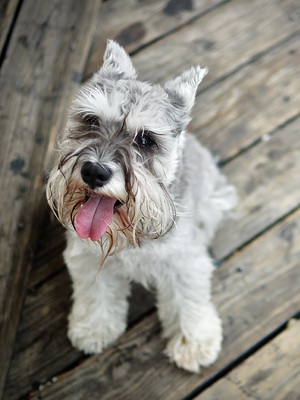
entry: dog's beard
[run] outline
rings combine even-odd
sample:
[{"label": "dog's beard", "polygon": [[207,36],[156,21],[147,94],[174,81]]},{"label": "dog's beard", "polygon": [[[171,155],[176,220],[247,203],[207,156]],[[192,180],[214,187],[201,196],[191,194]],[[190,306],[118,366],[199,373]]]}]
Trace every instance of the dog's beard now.
[{"label": "dog's beard", "polygon": [[176,215],[175,207],[166,187],[151,173],[138,164],[129,175],[122,186],[113,188],[113,185],[108,184],[95,193],[82,184],[77,166],[76,157],[67,157],[51,172],[47,186],[47,197],[49,205],[60,222],[68,229],[73,226],[76,231],[75,218],[81,208],[92,195],[115,198],[116,202],[114,209],[112,222],[108,227],[105,233],[98,241],[102,251],[102,266],[108,255],[119,252],[128,244],[134,247],[140,246],[146,238],[155,239],[166,234],[173,226]]}]

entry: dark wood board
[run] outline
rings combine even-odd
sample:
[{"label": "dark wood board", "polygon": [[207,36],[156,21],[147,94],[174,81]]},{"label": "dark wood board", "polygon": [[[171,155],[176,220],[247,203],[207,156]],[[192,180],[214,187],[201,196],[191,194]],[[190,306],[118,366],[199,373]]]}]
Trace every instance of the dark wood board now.
[{"label": "dark wood board", "polygon": [[296,400],[300,398],[300,366],[299,362],[300,352],[299,342],[294,339],[300,337],[300,320],[291,320],[286,330],[228,375],[223,379],[203,393],[195,398],[195,400],[212,400],[224,398],[224,392],[227,399],[252,400],[260,399],[269,400]]},{"label": "dark wood board", "polygon": [[99,17],[99,22],[93,36],[93,40],[86,67],[85,73],[85,77],[90,76],[98,67],[102,57],[106,44],[107,37],[113,39],[119,42],[130,53],[135,52],[141,48],[147,46],[196,19],[200,17],[229,1],[227,0],[154,0],[149,1],[131,0],[109,0],[103,4]]},{"label": "dark wood board", "polygon": [[299,62],[300,56],[299,48],[300,40],[300,32],[288,40],[257,59],[216,85],[208,91],[200,95],[193,113],[193,118],[190,127],[197,135],[199,139],[223,160],[236,156],[240,152],[256,143],[258,139],[262,139],[274,130],[300,115],[300,85],[298,77],[300,72]]},{"label": "dark wood board", "polygon": [[21,0],[2,0],[0,6],[0,52],[2,60],[5,58],[5,52],[8,47],[9,43],[8,43],[10,35],[13,30],[13,26],[18,15],[18,6]]},{"label": "dark wood board", "polygon": [[[22,4],[17,23],[13,31],[8,50],[1,69],[0,90],[1,94],[0,129],[2,133],[0,139],[1,202],[0,283],[0,352],[1,356],[0,371],[0,394],[1,394],[11,356],[12,349],[35,247],[40,228],[44,210],[41,206],[41,199],[44,195],[43,188],[45,180],[45,162],[50,143],[63,125],[64,115],[61,111],[65,107],[78,84],[78,75],[83,69],[83,61],[89,48],[90,31],[93,26],[100,2],[96,1],[85,4],[79,1],[49,2],[37,2],[33,0],[25,0]],[[85,15],[84,21],[77,23]]]},{"label": "dark wood board", "polygon": [[267,51],[299,30],[299,25],[297,19],[293,18],[293,14],[299,15],[300,11],[300,3],[296,0],[286,0],[264,1],[254,0],[250,2],[246,0],[232,0],[204,15],[152,45],[144,51],[138,52],[134,57],[134,61],[141,78],[159,83],[176,76],[183,70],[193,65],[207,66],[210,72],[202,83],[202,89],[227,76]]},{"label": "dark wood board", "polygon": [[225,224],[218,232],[214,241],[213,251],[216,257],[221,259],[227,256],[256,236],[290,212],[300,206],[300,181],[299,166],[300,139],[299,130],[300,118],[298,118],[269,137],[267,141],[263,141],[230,163],[224,168],[224,172],[238,189],[240,200],[239,205],[236,210],[236,217]]}]

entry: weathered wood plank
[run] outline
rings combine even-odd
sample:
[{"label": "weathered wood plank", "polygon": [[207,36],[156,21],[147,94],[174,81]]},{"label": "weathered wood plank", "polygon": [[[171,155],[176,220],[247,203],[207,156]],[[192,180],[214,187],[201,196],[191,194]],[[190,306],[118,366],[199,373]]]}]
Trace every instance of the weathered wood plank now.
[{"label": "weathered wood plank", "polygon": [[34,399],[56,399],[60,398],[76,400],[85,398],[106,400],[119,398],[130,399],[180,399],[197,386],[201,385],[275,329],[299,310],[300,295],[298,283],[300,279],[300,210],[274,227],[264,235],[230,258],[215,274],[214,297],[224,323],[224,347],[219,360],[215,366],[203,370],[201,375],[194,375],[179,370],[168,364],[162,353],[164,343],[160,336],[160,328],[155,314],[150,316],[127,332],[120,340],[101,355],[93,356],[74,369],[58,377],[57,381],[34,395]]},{"label": "weathered wood plank", "polygon": [[21,397],[37,387],[49,378],[49,356],[52,364],[56,367],[55,371],[62,371],[66,365],[66,358],[71,365],[82,357],[78,351],[72,349],[67,337],[67,315],[70,308],[71,284],[67,271],[63,270],[50,279],[47,283],[36,288],[31,288],[26,297],[24,305],[20,327],[17,334],[14,348],[14,352],[5,387],[4,398],[13,400]]},{"label": "weathered wood plank", "polygon": [[[300,5],[297,0],[271,1],[264,1],[254,0],[250,2],[246,0],[234,0],[228,2],[197,19],[174,33],[166,37],[134,56],[134,61],[141,78],[153,82],[162,82],[178,74],[183,70],[197,64],[208,67],[210,72],[201,85],[205,87],[241,65],[248,62],[252,57],[265,50],[287,37],[299,28],[296,16],[300,14]],[[106,38],[119,38],[121,29],[111,30],[106,21],[124,21],[119,23],[123,26],[128,20],[123,18],[124,13],[130,18],[126,10],[130,8],[132,16],[138,15],[142,9],[139,0],[134,0],[139,3],[133,12],[134,3],[123,2],[121,17],[117,16],[118,12],[114,8],[110,9],[110,2],[114,6],[114,1],[107,2],[107,9],[105,17],[99,16],[99,38],[95,39],[93,48],[86,68],[89,73],[94,72],[101,62]],[[144,15],[132,20],[132,24],[140,21],[148,32],[148,25],[161,26],[160,30],[164,28],[164,24],[168,25],[168,19],[156,14],[151,21],[147,12],[153,13],[157,11],[150,11],[151,5],[143,4]],[[123,41],[127,50],[135,50],[135,43],[127,44]],[[194,9],[201,7],[201,3],[206,7],[207,2],[197,1]],[[165,2],[161,2],[161,9]],[[130,25],[126,27],[130,31]]]},{"label": "weathered wood plank", "polygon": [[43,207],[47,210],[44,221],[42,223],[42,230],[41,230],[33,263],[32,270],[29,279],[29,290],[34,290],[36,286],[40,285],[52,275],[57,273],[64,268],[64,263],[62,254],[66,244],[64,228],[59,223],[50,212],[45,197]]},{"label": "weathered wood plank", "polygon": [[[134,61],[142,79],[151,81],[162,82],[192,65],[199,64],[208,67],[210,72],[201,84],[203,88],[222,76],[251,61],[253,57],[267,50],[299,29],[298,22],[290,16],[300,14],[300,4],[295,0],[273,1],[262,2],[258,0],[248,2],[244,0],[234,0],[227,3],[185,27],[155,43],[145,51],[139,53],[134,56]],[[279,32],[278,26],[281,26],[284,32]]]},{"label": "weathered wood plank", "polygon": [[227,1],[221,0],[153,0],[145,2],[138,0],[109,0],[103,4],[99,18],[99,22],[103,21],[105,23],[99,23],[95,32],[91,48],[86,67],[85,76],[89,76],[97,69],[106,45],[107,38],[112,38],[116,40],[130,52],[136,51],[139,48],[163,36],[198,16],[208,12]]},{"label": "weathered wood plank", "polygon": [[300,363],[299,365],[300,352],[299,341],[296,339],[300,337],[300,321],[296,320],[292,320],[289,324],[286,330],[237,368],[236,368],[224,378],[200,395],[195,398],[195,400],[203,400],[226,399],[253,400],[259,399],[270,400],[296,400],[300,398]]},{"label": "weathered wood plank", "polygon": [[297,36],[293,37],[285,43],[239,71],[200,96],[194,110],[193,119],[190,126],[191,130],[196,132],[200,140],[223,159],[234,156],[242,149],[246,148],[257,140],[292,118],[300,114],[300,83],[298,78],[300,71],[300,54],[297,49],[300,43],[300,32]]},{"label": "weathered wood plank", "polygon": [[0,281],[0,352],[1,356],[0,371],[0,395],[5,380],[24,295],[32,260],[32,255],[40,227],[39,218],[43,217],[43,211],[40,207],[40,200],[44,195],[43,191],[45,158],[47,154],[48,143],[52,141],[57,131],[63,124],[65,107],[78,84],[76,77],[83,69],[83,61],[90,45],[89,39],[91,30],[94,24],[100,2],[96,1],[85,4],[79,1],[69,1],[38,2],[31,0],[25,0],[13,33],[7,55],[1,70],[0,89],[1,94],[0,129],[2,133],[0,139],[1,202]]},{"label": "weathered wood plank", "polygon": [[4,45],[7,39],[8,34],[11,28],[12,23],[16,12],[18,7],[19,0],[2,0],[0,6],[0,55],[4,49]]},{"label": "weathered wood plank", "polygon": [[225,174],[229,177],[231,182],[238,188],[240,203],[237,208],[237,218],[226,223],[223,228],[217,233],[213,248],[215,256],[220,259],[231,253],[295,208],[300,205],[300,176],[299,172],[300,166],[300,138],[299,131],[300,117],[282,129],[273,134],[268,141],[261,143],[227,165],[224,169]]},{"label": "weathered wood plank", "polygon": [[[19,329],[17,333],[12,360],[7,379],[4,395],[5,400],[13,400],[21,397],[45,383],[50,378],[71,365],[80,361],[83,357],[82,353],[73,348],[67,338],[67,315],[70,310],[71,284],[69,276],[60,259],[59,268],[52,264],[58,258],[54,256],[49,262],[57,273],[45,282],[39,283],[41,277],[46,276],[49,270],[48,262],[42,269],[34,263],[32,272],[29,281],[29,288],[25,301]],[[154,307],[154,302],[151,294],[138,286],[134,284],[129,314],[129,326],[143,315],[143,313]],[[40,254],[45,252],[39,247],[36,259],[40,260]],[[46,238],[51,237],[51,232]],[[61,260],[61,254],[58,255]]]}]

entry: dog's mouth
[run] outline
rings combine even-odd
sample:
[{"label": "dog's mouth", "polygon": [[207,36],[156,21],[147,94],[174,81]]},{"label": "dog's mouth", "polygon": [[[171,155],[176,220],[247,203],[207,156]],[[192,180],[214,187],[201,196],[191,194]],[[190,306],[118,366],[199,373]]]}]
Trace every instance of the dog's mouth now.
[{"label": "dog's mouth", "polygon": [[116,211],[122,204],[118,199],[94,194],[86,194],[85,201],[76,215],[74,221],[74,226],[77,233],[79,237],[84,238],[89,238],[93,241],[98,241],[108,229],[113,219],[113,215]]}]

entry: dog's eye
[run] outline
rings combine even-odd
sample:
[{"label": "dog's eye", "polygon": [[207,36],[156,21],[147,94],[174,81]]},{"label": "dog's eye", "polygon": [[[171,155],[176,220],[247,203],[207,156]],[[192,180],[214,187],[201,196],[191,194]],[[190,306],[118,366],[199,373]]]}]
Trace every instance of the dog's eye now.
[{"label": "dog's eye", "polygon": [[83,121],[87,123],[88,125],[93,126],[99,126],[99,117],[98,117],[94,115],[87,114],[83,116]]},{"label": "dog's eye", "polygon": [[156,143],[150,131],[145,131],[138,132],[137,136],[136,134],[135,142],[138,146],[142,148],[147,149],[156,145]]}]

